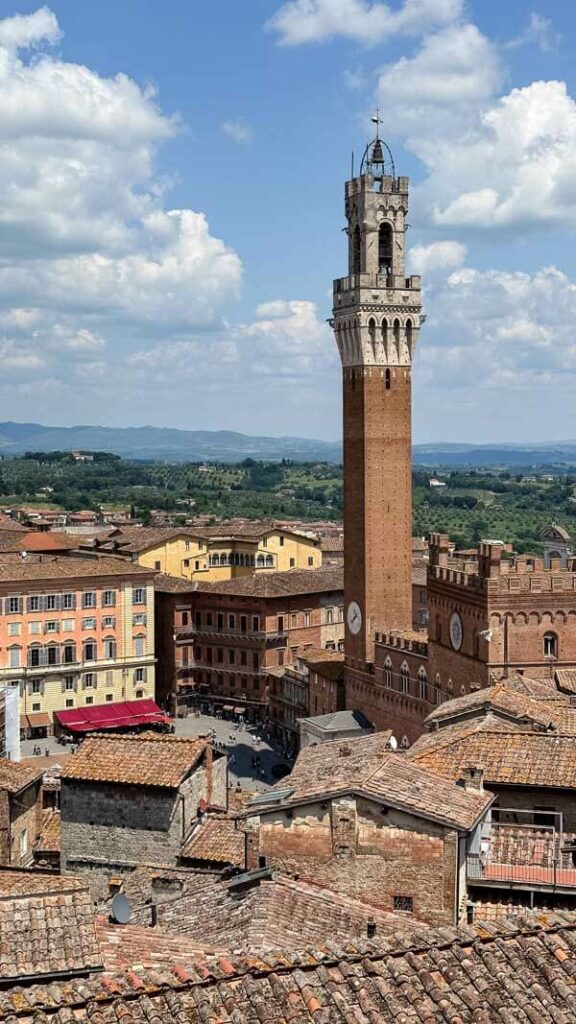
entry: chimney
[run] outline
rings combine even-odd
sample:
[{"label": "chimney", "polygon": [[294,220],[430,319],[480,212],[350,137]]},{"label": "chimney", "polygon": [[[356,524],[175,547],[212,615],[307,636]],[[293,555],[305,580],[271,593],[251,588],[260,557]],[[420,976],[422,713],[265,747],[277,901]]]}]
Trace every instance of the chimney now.
[{"label": "chimney", "polygon": [[150,926],[152,927],[156,927],[158,923],[158,909],[157,904],[153,903],[150,906],[151,915]]},{"label": "chimney", "polygon": [[483,780],[484,770],[477,767],[469,766],[462,770],[461,776],[456,783],[467,791],[484,791]]},{"label": "chimney", "polygon": [[373,917],[369,917],[367,921],[366,931],[368,939],[372,939],[375,937],[377,929],[376,924]]},{"label": "chimney", "polygon": [[339,756],[344,757],[352,756],[351,755],[352,752],[351,749],[348,745],[344,745],[339,748]]}]

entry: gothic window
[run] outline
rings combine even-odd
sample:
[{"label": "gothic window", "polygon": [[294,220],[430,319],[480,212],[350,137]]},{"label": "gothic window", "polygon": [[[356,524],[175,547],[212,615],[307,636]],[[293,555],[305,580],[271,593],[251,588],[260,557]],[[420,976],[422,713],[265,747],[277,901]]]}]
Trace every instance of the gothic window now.
[{"label": "gothic window", "polygon": [[405,661],[401,667],[400,673],[401,675],[401,688],[403,693],[408,693],[409,691],[410,677],[409,668]]},{"label": "gothic window", "polygon": [[422,666],[419,670],[418,674],[419,696],[421,700],[426,700],[427,694],[427,675],[425,670]]},{"label": "gothic window", "polygon": [[544,635],[543,642],[543,652],[545,657],[551,657],[558,658],[558,639],[555,633],[549,632]]},{"label": "gothic window", "polygon": [[269,554],[266,557],[266,566],[269,567],[273,567],[273,556]]},{"label": "gothic window", "polygon": [[352,274],[358,274],[361,272],[361,236],[360,227],[356,224],[353,234],[353,259]]},{"label": "gothic window", "polygon": [[386,369],[385,376],[385,386],[386,390],[390,390],[391,386],[391,373],[390,369]]},{"label": "gothic window", "polygon": [[388,323],[386,318],[382,319],[381,331],[382,341],[384,348],[387,354],[388,338]]},{"label": "gothic window", "polygon": [[393,680],[392,663],[389,657],[386,658],[384,671],[385,679],[385,683],[386,687],[391,688],[393,684]]},{"label": "gothic window", "polygon": [[412,322],[409,318],[406,323],[406,342],[408,350],[410,357],[412,357],[413,330]]},{"label": "gothic window", "polygon": [[265,559],[263,554],[259,554],[257,557],[257,567],[264,567],[265,565]]},{"label": "gothic window", "polygon": [[374,357],[376,358],[376,324],[375,320],[371,318],[368,324],[369,339]]},{"label": "gothic window", "polygon": [[379,240],[378,257],[379,273],[384,274],[388,276],[392,274],[392,227],[388,222],[384,222],[380,225],[379,232]]},{"label": "gothic window", "polygon": [[400,321],[397,319],[395,319],[393,325],[393,334],[394,344],[396,355],[400,354],[399,353],[400,337]]}]

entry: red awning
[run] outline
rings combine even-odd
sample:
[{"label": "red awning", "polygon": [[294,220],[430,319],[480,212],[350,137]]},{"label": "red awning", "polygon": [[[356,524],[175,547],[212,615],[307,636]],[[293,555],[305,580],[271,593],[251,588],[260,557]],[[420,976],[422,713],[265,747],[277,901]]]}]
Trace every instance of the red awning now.
[{"label": "red awning", "polygon": [[45,712],[36,712],[34,713],[30,713],[26,715],[21,715],[20,720],[21,728],[28,728],[49,727],[51,723],[50,715]]},{"label": "red awning", "polygon": [[102,731],[107,729],[130,728],[142,725],[171,723],[171,719],[167,717],[153,700],[149,698],[125,702],[109,703],[102,705],[90,706],[55,712],[54,716],[60,725],[72,732]]}]

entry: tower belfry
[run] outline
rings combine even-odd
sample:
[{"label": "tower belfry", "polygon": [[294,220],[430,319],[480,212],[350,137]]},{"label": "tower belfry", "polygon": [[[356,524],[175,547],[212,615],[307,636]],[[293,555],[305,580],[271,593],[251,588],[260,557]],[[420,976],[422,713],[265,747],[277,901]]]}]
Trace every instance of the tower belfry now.
[{"label": "tower belfry", "polygon": [[343,367],[345,579],[346,661],[360,663],[372,660],[374,635],[377,630],[412,628],[411,598],[412,584],[411,547],[412,528],[411,435],[411,366],[422,318],[420,276],[405,277],[405,243],[409,178],[396,176],[392,154],[379,133],[380,118],[376,114],[376,136],[364,152],[359,175],[346,182],[345,197],[348,243],[348,276],[334,281],[332,323]]}]

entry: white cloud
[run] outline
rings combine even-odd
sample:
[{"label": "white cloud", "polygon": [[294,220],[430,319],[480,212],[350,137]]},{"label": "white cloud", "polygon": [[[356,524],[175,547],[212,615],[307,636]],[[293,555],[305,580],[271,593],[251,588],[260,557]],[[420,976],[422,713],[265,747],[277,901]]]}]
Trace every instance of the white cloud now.
[{"label": "white cloud", "polygon": [[7,51],[14,51],[21,48],[33,47],[42,42],[55,43],[60,39],[60,32],[56,16],[45,6],[30,15],[17,15],[3,19],[0,23],[0,46]]},{"label": "white cloud", "polygon": [[451,240],[446,240],[424,245],[414,246],[409,253],[409,257],[412,273],[429,276],[435,273],[461,266],[465,262],[467,250],[465,245],[459,242]]},{"label": "white cloud", "polygon": [[242,145],[250,142],[253,136],[253,128],[247,121],[239,117],[233,119],[229,119],[222,124],[222,130],[238,144]]},{"label": "white cloud", "polygon": [[414,190],[417,216],[444,228],[459,229],[524,231],[539,225],[576,225],[576,105],[563,81],[537,81],[499,97],[502,78],[501,58],[495,46],[472,24],[454,25],[425,39],[417,53],[383,69],[379,80],[378,101],[384,109],[394,106],[394,126],[407,146],[422,160],[429,174],[423,184]]},{"label": "white cloud", "polygon": [[557,52],[562,37],[551,19],[535,12],[530,12],[527,26],[521,34],[508,42],[505,48],[512,49],[531,44],[536,45],[545,53]]},{"label": "white cloud", "polygon": [[339,36],[346,37],[365,44],[373,45],[387,38],[398,35],[419,35],[436,26],[447,24],[461,16],[462,0],[405,0],[399,8],[392,8],[386,3],[363,0],[288,0],[267,23],[267,28],[279,33],[281,43],[291,45],[322,41]]},{"label": "white cloud", "polygon": [[484,390],[502,391],[511,387],[527,392],[544,379],[564,385],[567,375],[572,378],[576,371],[576,341],[573,330],[576,313],[576,284],[554,266],[543,268],[533,274],[492,270],[480,271],[466,266],[452,272],[440,286],[427,295],[426,304],[429,317],[419,354],[421,369],[439,390],[476,387],[480,406]]},{"label": "white cloud", "polygon": [[[41,369],[71,395],[88,401],[95,381],[108,378],[109,368],[100,357],[109,342],[110,359],[119,381],[127,354],[161,335],[167,339],[184,339],[198,331],[222,329],[226,307],[239,293],[242,269],[239,257],[212,234],[202,211],[164,208],[165,183],[154,170],[158,146],[178,130],[178,119],[162,113],[153,89],[143,88],[122,73],[106,79],[90,69],[51,55],[49,48],[61,35],[55,15],[46,7],[33,14],[0,20],[0,355],[3,367],[22,374]],[[13,385],[9,398],[26,392]],[[0,386],[2,403],[7,395]]]}]

